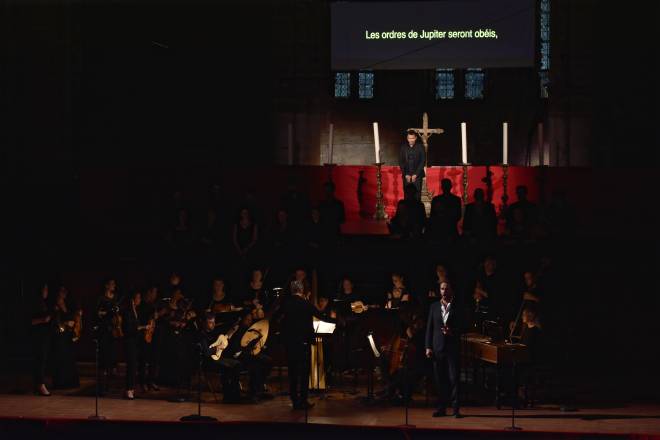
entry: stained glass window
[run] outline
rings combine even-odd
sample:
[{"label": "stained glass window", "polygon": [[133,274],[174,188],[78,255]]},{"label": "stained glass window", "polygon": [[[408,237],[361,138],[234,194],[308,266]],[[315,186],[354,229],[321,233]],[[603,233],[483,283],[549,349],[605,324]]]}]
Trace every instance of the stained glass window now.
[{"label": "stained glass window", "polygon": [[359,72],[358,77],[358,91],[360,99],[372,99],[374,96],[374,90],[373,92],[374,84],[374,72],[364,71],[366,72]]},{"label": "stained glass window", "polygon": [[335,72],[335,81],[334,94],[335,98],[346,98],[350,97],[350,72]]},{"label": "stained glass window", "polygon": [[485,75],[484,71],[480,68],[468,68],[465,73],[465,98],[473,100],[479,99],[483,99],[484,85]]},{"label": "stained glass window", "polygon": [[443,99],[454,99],[454,89],[455,85],[454,76],[454,69],[436,69],[436,99],[440,100]]}]

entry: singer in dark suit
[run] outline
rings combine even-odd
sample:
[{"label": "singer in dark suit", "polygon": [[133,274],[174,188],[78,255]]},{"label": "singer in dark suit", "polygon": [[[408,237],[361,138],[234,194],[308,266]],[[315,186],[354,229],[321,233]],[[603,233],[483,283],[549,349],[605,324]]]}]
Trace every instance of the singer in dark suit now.
[{"label": "singer in dark suit", "polygon": [[407,131],[406,141],[400,146],[399,163],[402,174],[403,184],[403,188],[412,183],[417,190],[417,199],[421,199],[422,180],[425,176],[424,168],[426,164],[426,155],[424,147],[418,140],[417,133],[412,130]]},{"label": "singer in dark suit", "polygon": [[425,338],[426,356],[432,359],[435,380],[439,398],[437,410],[433,413],[433,417],[438,417],[446,415],[446,407],[451,404],[454,417],[461,417],[459,410],[459,401],[458,386],[460,377],[459,365],[460,335],[463,324],[463,318],[461,309],[454,297],[451,287],[448,283],[442,283],[440,287],[441,300],[432,304],[429,313]]}]

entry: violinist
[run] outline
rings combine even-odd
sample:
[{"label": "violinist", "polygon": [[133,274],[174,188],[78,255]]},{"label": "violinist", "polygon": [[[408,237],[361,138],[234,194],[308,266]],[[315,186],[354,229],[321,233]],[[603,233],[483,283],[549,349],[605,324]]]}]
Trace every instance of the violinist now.
[{"label": "violinist", "polygon": [[51,394],[47,388],[45,382],[46,367],[50,348],[51,320],[52,319],[47,302],[49,293],[49,285],[44,283],[41,287],[32,310],[31,321],[31,342],[33,350],[33,376],[34,394],[42,396],[50,396]]},{"label": "violinist", "polygon": [[74,342],[74,330],[76,315],[79,311],[74,308],[68,300],[68,289],[64,286],[60,286],[57,291],[54,302],[53,311],[54,323],[55,321],[53,336],[53,386],[58,389],[77,388],[79,385],[79,378],[76,361]]},{"label": "violinist", "polygon": [[156,329],[157,317],[156,303],[158,296],[158,286],[152,284],[146,291],[143,299],[138,308],[139,325],[144,329],[141,333],[138,344],[138,383],[143,393],[149,390],[158,391],[159,389],[155,383],[157,363],[157,351],[158,343]]},{"label": "violinist", "polygon": [[101,394],[107,392],[109,385],[108,381],[109,377],[116,375],[117,359],[116,338],[120,337],[121,327],[118,302],[115,296],[117,285],[115,278],[108,278],[103,285],[103,294],[98,300],[96,316],[97,321],[95,326],[99,352],[99,369],[100,377],[98,378],[101,385]]}]

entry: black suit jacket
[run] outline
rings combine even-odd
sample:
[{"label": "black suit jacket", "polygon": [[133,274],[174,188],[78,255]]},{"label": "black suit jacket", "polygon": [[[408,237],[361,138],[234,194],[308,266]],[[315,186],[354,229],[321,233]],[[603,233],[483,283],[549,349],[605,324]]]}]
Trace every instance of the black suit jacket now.
[{"label": "black suit jacket", "polygon": [[447,335],[442,333],[441,328],[444,324],[442,318],[441,302],[439,301],[432,304],[429,311],[425,341],[425,345],[427,349],[432,349],[435,354],[445,353],[456,354],[459,352],[460,344],[460,337],[463,325],[462,312],[461,308],[455,298],[451,304],[448,319],[446,325],[451,330],[451,334]]},{"label": "black suit jacket", "polygon": [[424,169],[426,162],[426,154],[423,145],[418,142],[412,148],[415,157],[414,160],[414,164],[412,169],[408,169],[407,153],[411,148],[407,142],[405,142],[400,146],[399,165],[403,176],[410,175],[415,175],[419,178],[423,178],[425,176]]}]

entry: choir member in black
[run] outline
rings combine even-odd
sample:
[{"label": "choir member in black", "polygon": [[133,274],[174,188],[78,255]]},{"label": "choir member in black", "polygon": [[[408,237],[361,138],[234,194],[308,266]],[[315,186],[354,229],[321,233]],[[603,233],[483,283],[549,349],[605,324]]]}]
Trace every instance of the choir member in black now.
[{"label": "choir member in black", "polygon": [[106,392],[109,386],[108,377],[116,375],[117,355],[116,339],[120,336],[121,330],[118,319],[119,315],[119,307],[115,294],[117,287],[116,279],[111,278],[105,281],[103,288],[103,294],[99,299],[97,307],[97,313],[96,336],[98,338],[99,358],[99,371],[101,376],[99,379],[101,386],[102,393]]},{"label": "choir member in black", "polygon": [[470,203],[466,206],[463,224],[463,235],[482,243],[489,243],[497,236],[497,218],[494,206],[491,202],[486,201],[483,188],[477,188],[474,192],[474,202]]},{"label": "choir member in black", "polygon": [[306,236],[305,239],[307,260],[315,267],[318,265],[319,258],[322,247],[327,244],[327,238],[325,233],[324,226],[321,221],[321,213],[318,206],[313,206],[311,212],[311,220],[307,226]]},{"label": "choir member in black", "polygon": [[310,345],[313,341],[314,337],[313,317],[321,318],[321,313],[307,300],[303,283],[299,281],[293,281],[290,288],[292,294],[280,311],[282,317],[281,326],[283,339],[286,350],[290,391],[290,397],[294,410],[310,408],[314,406],[307,401],[309,386],[310,364]]},{"label": "choir member in black", "polygon": [[223,355],[231,359],[238,360],[239,365],[233,365],[233,371],[227,373],[234,378],[231,383],[237,383],[237,376],[240,370],[247,370],[249,375],[249,381],[248,398],[250,403],[257,403],[261,399],[272,398],[269,394],[264,392],[265,381],[271,369],[272,360],[268,356],[261,352],[253,355],[252,350],[253,344],[243,347],[241,345],[242,338],[255,321],[250,310],[246,309],[241,312],[239,324],[235,332],[231,337],[226,351]]},{"label": "choir member in black", "polygon": [[257,245],[259,235],[258,226],[254,221],[248,208],[242,208],[239,212],[239,216],[238,220],[233,226],[233,231],[232,238],[234,249],[236,254],[242,261],[247,262],[250,258],[255,246]]},{"label": "choir member in black", "polygon": [[58,389],[77,388],[79,385],[79,377],[76,362],[74,336],[74,328],[77,310],[67,301],[68,291],[65,286],[60,286],[57,292],[53,308],[53,314],[56,328],[54,332],[52,356],[53,362],[53,386]]},{"label": "choir member in black", "polygon": [[458,237],[457,224],[461,217],[461,198],[451,193],[452,183],[450,179],[445,178],[441,180],[441,186],[442,194],[436,196],[432,199],[428,233],[429,238],[435,241],[449,242],[454,240]]},{"label": "choir member in black", "polygon": [[404,189],[404,200],[398,202],[395,215],[391,220],[389,224],[390,232],[395,236],[402,238],[419,238],[422,236],[426,222],[426,213],[423,203],[418,200],[417,194],[417,190],[414,185],[408,184]]},{"label": "choir member in black", "polygon": [[444,289],[442,298],[430,307],[425,336],[425,353],[427,357],[433,360],[434,375],[439,397],[437,410],[433,414],[434,418],[446,415],[446,405],[452,405],[454,417],[460,417],[458,388],[460,379],[459,374],[460,336],[464,325],[461,307],[453,296],[452,289]]},{"label": "choir member in black", "polygon": [[399,159],[399,165],[401,170],[404,189],[408,185],[414,185],[416,191],[415,196],[418,200],[421,196],[422,181],[425,176],[424,168],[426,164],[426,153],[424,147],[418,140],[417,132],[410,130],[406,132],[406,142],[403,142],[400,148]]},{"label": "choir member in black", "polygon": [[52,319],[48,302],[49,288],[47,284],[43,284],[33,307],[31,317],[31,343],[33,351],[33,380],[34,392],[36,395],[47,396],[51,395],[45,384],[46,367],[50,350]]},{"label": "choir member in black", "polygon": [[343,202],[335,197],[335,186],[333,182],[326,182],[324,185],[325,199],[319,204],[320,218],[323,229],[323,234],[325,241],[328,245],[335,244],[340,235],[340,230],[341,226],[345,221],[345,210]]},{"label": "choir member in black", "polygon": [[232,303],[229,296],[224,288],[226,287],[224,278],[217,276],[212,280],[212,291],[211,298],[205,310],[216,314],[218,313],[227,312],[231,310]]},{"label": "choir member in black", "polygon": [[156,303],[158,296],[158,287],[153,285],[146,290],[145,295],[138,308],[139,325],[144,329],[141,333],[138,339],[138,383],[144,393],[150,389],[156,391],[159,389],[155,383],[157,364],[157,352],[156,348],[159,341],[157,340],[156,327],[157,316]]},{"label": "choir member in black", "polygon": [[438,301],[441,296],[441,292],[440,292],[443,283],[449,284],[449,272],[447,267],[444,264],[438,263],[435,268],[435,278],[433,286],[429,290],[427,296],[427,303],[430,304],[436,301]]},{"label": "choir member in black", "polygon": [[506,218],[507,230],[512,238],[519,238],[523,239],[530,238],[538,220],[538,212],[536,204],[535,204],[526,199],[528,190],[526,186],[522,185],[516,187],[516,192],[518,200],[510,205],[507,211]]},{"label": "choir member in black", "polygon": [[142,298],[141,292],[136,290],[131,294],[127,305],[123,311],[122,316],[122,324],[124,347],[124,354],[126,362],[126,383],[125,398],[129,400],[134,400],[135,381],[137,372],[138,358],[138,346],[140,337],[143,336],[141,332],[145,330],[146,326],[140,325],[138,311]]}]

